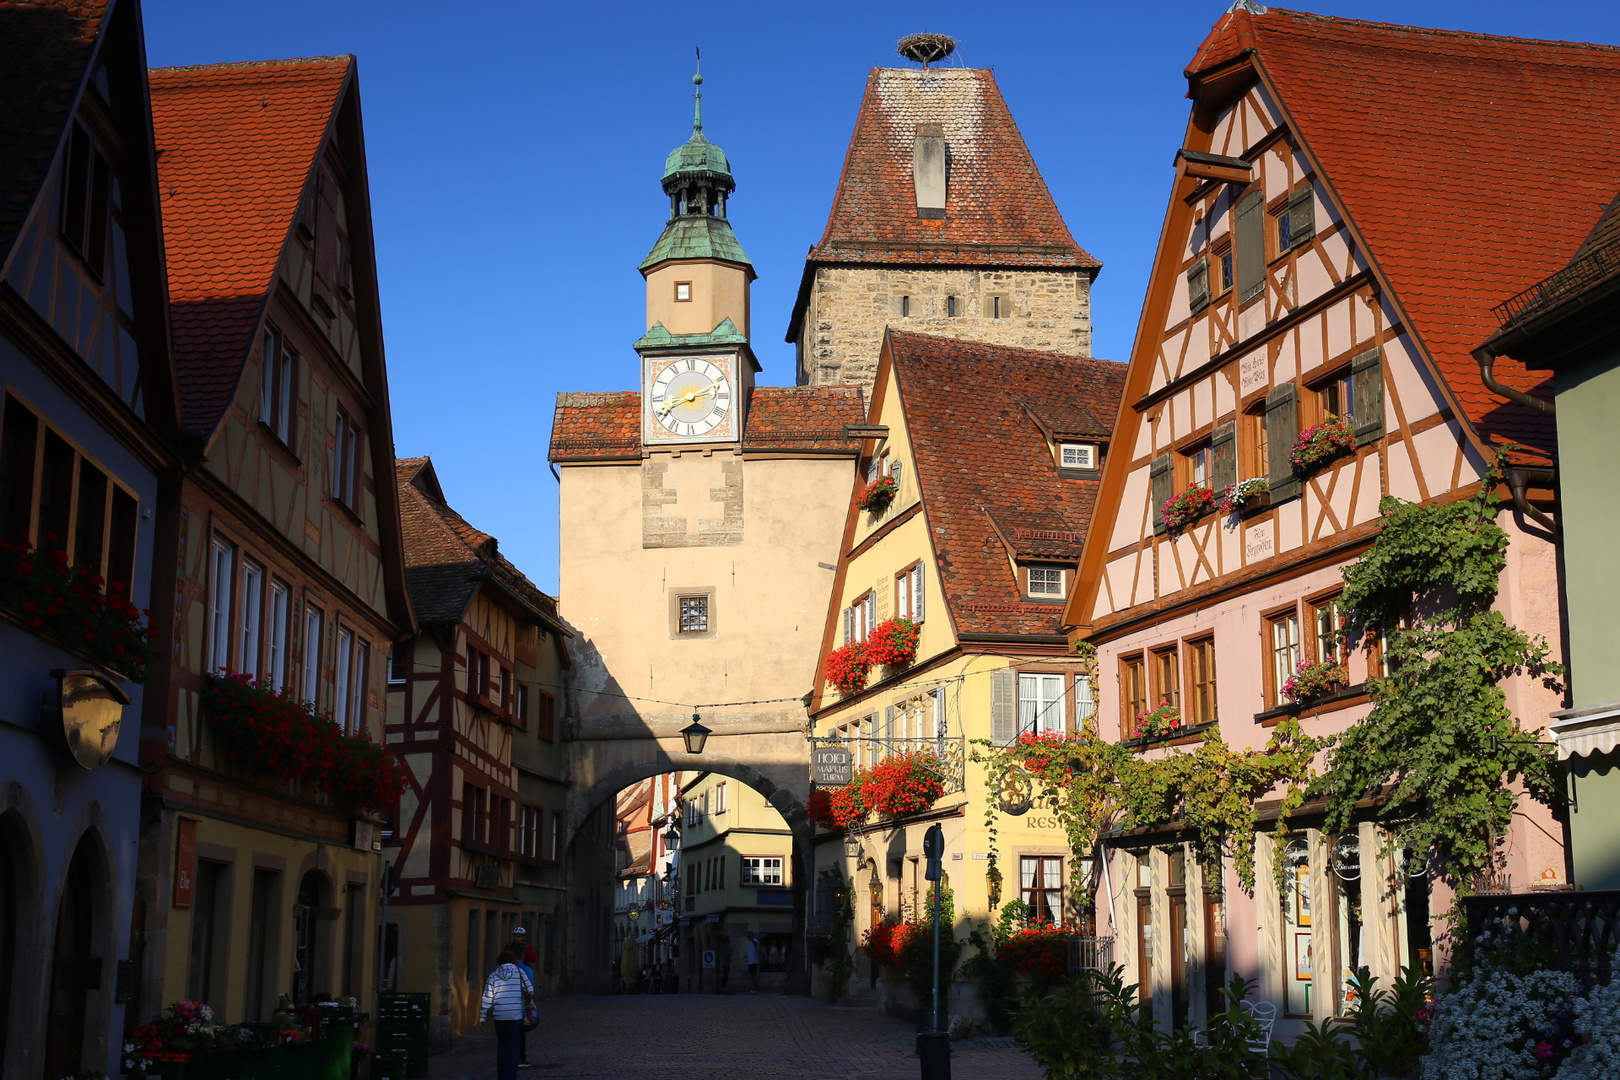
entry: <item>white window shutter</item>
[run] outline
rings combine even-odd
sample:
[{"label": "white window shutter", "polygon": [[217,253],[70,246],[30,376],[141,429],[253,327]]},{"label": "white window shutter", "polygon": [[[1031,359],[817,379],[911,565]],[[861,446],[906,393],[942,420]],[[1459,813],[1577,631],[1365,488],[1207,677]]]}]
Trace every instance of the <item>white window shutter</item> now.
[{"label": "white window shutter", "polygon": [[848,645],[853,639],[853,607],[847,607],[843,609],[843,642]]},{"label": "white window shutter", "polygon": [[944,738],[947,733],[947,727],[945,703],[945,692],[942,687],[933,691],[933,713],[936,738]]},{"label": "white window shutter", "polygon": [[1008,745],[1017,738],[1017,692],[1015,672],[1008,667],[992,671],[992,698],[991,707],[992,741],[997,745]]},{"label": "white window shutter", "polygon": [[923,622],[925,609],[924,600],[924,568],[922,563],[918,563],[912,570],[912,592],[913,620],[919,623]]},{"label": "white window shutter", "polygon": [[868,592],[864,601],[864,624],[862,628],[862,639],[868,638],[875,624],[875,593]]},{"label": "white window shutter", "polygon": [[884,712],[883,725],[881,737],[886,744],[891,744],[894,737],[894,705],[885,706]]}]

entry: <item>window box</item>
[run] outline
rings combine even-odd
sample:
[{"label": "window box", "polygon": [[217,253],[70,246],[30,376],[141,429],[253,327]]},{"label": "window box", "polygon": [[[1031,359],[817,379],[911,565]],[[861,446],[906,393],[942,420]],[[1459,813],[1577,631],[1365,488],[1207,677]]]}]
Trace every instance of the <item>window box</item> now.
[{"label": "window box", "polygon": [[1172,531],[1181,529],[1215,510],[1217,505],[1217,497],[1212,489],[1202,486],[1192,486],[1164,501],[1161,511],[1161,518],[1167,528]]},{"label": "window box", "polygon": [[1298,663],[1294,673],[1280,688],[1281,695],[1289,705],[1299,706],[1323,698],[1344,688],[1348,681],[1348,674],[1344,664],[1335,661],[1307,662]]},{"label": "window box", "polygon": [[861,510],[876,514],[885,511],[898,493],[898,482],[892,474],[885,472],[868,483],[857,498],[856,503]]},{"label": "window box", "polygon": [[1266,477],[1254,477],[1241,480],[1223,490],[1217,500],[1217,508],[1222,511],[1243,514],[1270,506],[1269,482]]},{"label": "window box", "polygon": [[1255,722],[1264,726],[1272,726],[1283,717],[1296,716],[1308,710],[1317,711],[1338,709],[1357,705],[1368,699],[1368,692],[1365,683],[1337,687],[1321,696],[1298,703],[1289,703],[1266,709],[1253,715]]},{"label": "window box", "polygon": [[873,662],[867,657],[866,642],[852,641],[829,653],[824,663],[824,676],[843,696],[850,697],[864,689]]},{"label": "window box", "polygon": [[158,633],[155,627],[143,625],[146,616],[129,602],[124,582],[105,583],[101,577],[69,566],[66,551],[35,551],[29,545],[0,542],[0,608],[25,628],[135,683],[145,682],[149,665],[158,659],[158,651],[152,641]]},{"label": "window box", "polygon": [[1164,730],[1156,734],[1142,734],[1120,740],[1120,745],[1128,749],[1139,751],[1162,745],[1179,745],[1200,741],[1203,733],[1216,727],[1215,720],[1198,724],[1182,724]]},{"label": "window box", "polygon": [[1289,458],[1297,473],[1306,475],[1346,454],[1354,452],[1356,445],[1355,429],[1352,422],[1330,415],[1327,420],[1301,432],[1289,453]]},{"label": "window box", "polygon": [[917,653],[920,630],[918,624],[909,618],[891,618],[877,625],[865,643],[865,656],[869,665],[891,668],[900,668],[912,663]]},{"label": "window box", "polygon": [[1179,708],[1166,702],[1161,702],[1156,709],[1138,714],[1130,733],[1132,739],[1158,739],[1184,728],[1184,721]]}]

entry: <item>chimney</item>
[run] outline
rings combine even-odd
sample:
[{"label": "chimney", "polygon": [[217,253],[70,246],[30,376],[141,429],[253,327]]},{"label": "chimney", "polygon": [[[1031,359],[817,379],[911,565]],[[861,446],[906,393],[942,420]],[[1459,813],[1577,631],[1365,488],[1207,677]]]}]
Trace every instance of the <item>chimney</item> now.
[{"label": "chimney", "polygon": [[941,124],[919,124],[916,128],[913,151],[913,176],[918,218],[942,219],[946,217],[947,177],[947,151]]}]

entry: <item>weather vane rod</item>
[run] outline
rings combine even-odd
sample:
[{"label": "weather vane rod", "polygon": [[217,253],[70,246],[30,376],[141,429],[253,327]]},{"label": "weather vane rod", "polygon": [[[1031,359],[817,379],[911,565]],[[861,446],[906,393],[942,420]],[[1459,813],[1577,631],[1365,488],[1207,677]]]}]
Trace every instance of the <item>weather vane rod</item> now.
[{"label": "weather vane rod", "polygon": [[693,82],[696,88],[694,92],[695,103],[694,122],[694,133],[697,134],[702,132],[701,109],[701,87],[703,80],[701,73],[701,52],[700,47],[695,47],[697,63],[697,71],[693,77]]}]

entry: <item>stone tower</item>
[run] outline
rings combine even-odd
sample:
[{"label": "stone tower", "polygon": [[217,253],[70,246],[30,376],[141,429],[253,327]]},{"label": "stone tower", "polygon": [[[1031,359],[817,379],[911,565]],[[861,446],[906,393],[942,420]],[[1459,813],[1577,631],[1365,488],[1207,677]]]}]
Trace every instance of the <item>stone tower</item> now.
[{"label": "stone tower", "polygon": [[1053,201],[990,71],[964,68],[872,70],[824,235],[808,255],[786,339],[796,346],[798,384],[873,383],[885,327],[1089,357],[1091,342],[1090,285],[1102,264],[1076,244]]}]

